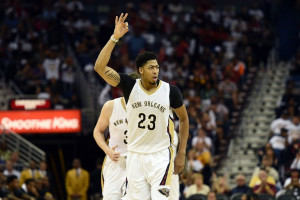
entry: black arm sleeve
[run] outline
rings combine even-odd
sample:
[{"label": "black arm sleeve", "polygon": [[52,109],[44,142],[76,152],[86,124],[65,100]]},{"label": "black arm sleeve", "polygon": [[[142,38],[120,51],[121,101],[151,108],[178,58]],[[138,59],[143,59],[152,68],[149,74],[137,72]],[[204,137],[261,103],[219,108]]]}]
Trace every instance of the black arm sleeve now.
[{"label": "black arm sleeve", "polygon": [[183,104],[183,98],[181,93],[178,87],[173,85],[170,85],[170,104],[173,109],[175,109],[181,107]]},{"label": "black arm sleeve", "polygon": [[120,76],[120,82],[116,87],[121,89],[123,93],[126,103],[128,102],[129,96],[136,81],[136,80],[131,78],[130,76],[126,74],[121,73],[119,74]]}]

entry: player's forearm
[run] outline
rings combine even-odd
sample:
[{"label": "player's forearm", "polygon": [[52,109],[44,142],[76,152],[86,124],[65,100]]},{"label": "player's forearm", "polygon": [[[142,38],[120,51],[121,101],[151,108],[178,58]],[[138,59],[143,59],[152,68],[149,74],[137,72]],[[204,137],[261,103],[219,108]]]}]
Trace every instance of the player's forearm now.
[{"label": "player's forearm", "polygon": [[112,52],[115,46],[116,42],[112,41],[114,40],[109,39],[108,41],[102,50],[101,50],[95,63],[94,70],[101,76],[103,76],[105,67],[106,67],[110,59],[111,55]]},{"label": "player's forearm", "polygon": [[110,149],[105,141],[105,139],[103,135],[105,134],[99,131],[94,131],[93,135],[95,140],[97,144],[105,153],[106,154],[108,154],[108,152]]},{"label": "player's forearm", "polygon": [[186,154],[186,149],[187,143],[189,132],[189,121],[187,115],[185,118],[181,118],[179,122],[179,141],[178,154]]}]

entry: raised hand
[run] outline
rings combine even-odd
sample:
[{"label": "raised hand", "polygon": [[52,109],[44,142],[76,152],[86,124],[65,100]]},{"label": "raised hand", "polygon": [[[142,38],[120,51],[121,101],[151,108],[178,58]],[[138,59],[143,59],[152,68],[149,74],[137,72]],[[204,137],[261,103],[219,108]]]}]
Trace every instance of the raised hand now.
[{"label": "raised hand", "polygon": [[129,29],[128,28],[128,23],[126,22],[125,21],[128,15],[126,12],[125,16],[122,12],[121,14],[118,18],[118,16],[116,16],[115,21],[115,27],[113,37],[118,40],[126,33],[127,33]]}]

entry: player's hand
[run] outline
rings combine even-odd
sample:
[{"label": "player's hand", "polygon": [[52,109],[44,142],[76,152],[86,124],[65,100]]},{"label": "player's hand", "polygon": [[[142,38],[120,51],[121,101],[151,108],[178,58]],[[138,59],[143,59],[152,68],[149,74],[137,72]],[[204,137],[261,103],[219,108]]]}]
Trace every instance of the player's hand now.
[{"label": "player's hand", "polygon": [[118,40],[126,33],[127,33],[129,29],[128,28],[128,23],[126,22],[125,21],[128,15],[126,12],[125,16],[122,12],[121,14],[118,18],[118,16],[116,16],[115,21],[115,27],[113,37]]},{"label": "player's hand", "polygon": [[117,162],[118,161],[120,157],[120,153],[114,150],[117,148],[117,144],[116,146],[113,146],[110,150],[108,154],[108,155],[113,162]]},{"label": "player's hand", "polygon": [[175,158],[174,163],[174,174],[178,174],[182,172],[183,172],[185,165],[185,154],[183,153],[178,153]]}]

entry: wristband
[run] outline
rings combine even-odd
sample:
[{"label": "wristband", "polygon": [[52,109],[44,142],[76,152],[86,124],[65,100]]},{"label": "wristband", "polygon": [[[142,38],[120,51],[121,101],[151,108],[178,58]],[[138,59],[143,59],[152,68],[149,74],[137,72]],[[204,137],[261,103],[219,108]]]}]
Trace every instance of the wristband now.
[{"label": "wristband", "polygon": [[109,38],[116,43],[120,40],[115,39],[113,36],[113,35]]}]

